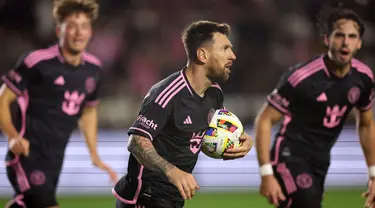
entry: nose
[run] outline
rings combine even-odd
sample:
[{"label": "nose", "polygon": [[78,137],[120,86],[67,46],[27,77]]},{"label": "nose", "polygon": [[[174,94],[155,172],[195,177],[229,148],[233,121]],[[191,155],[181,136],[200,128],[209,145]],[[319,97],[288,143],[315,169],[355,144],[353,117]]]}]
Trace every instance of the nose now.
[{"label": "nose", "polygon": [[346,46],[348,45],[349,41],[349,37],[347,36],[345,36],[343,40],[343,45]]},{"label": "nose", "polygon": [[234,52],[233,51],[232,49],[231,51],[231,55],[230,53],[229,59],[232,61],[236,60],[236,56]]},{"label": "nose", "polygon": [[77,27],[76,32],[77,35],[80,35],[82,31],[80,30],[83,30],[79,27]]}]

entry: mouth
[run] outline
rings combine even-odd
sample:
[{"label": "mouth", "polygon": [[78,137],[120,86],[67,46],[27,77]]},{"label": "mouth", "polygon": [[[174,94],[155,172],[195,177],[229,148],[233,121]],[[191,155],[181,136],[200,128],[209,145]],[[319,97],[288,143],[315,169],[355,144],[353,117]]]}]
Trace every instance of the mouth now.
[{"label": "mouth", "polygon": [[83,44],[84,43],[83,39],[73,39],[73,43],[79,45]]},{"label": "mouth", "polygon": [[350,54],[350,50],[348,49],[344,49],[346,48],[339,50],[339,54],[343,56],[346,56]]},{"label": "mouth", "polygon": [[230,64],[226,64],[224,68],[230,72],[232,65],[232,63],[228,63]]}]

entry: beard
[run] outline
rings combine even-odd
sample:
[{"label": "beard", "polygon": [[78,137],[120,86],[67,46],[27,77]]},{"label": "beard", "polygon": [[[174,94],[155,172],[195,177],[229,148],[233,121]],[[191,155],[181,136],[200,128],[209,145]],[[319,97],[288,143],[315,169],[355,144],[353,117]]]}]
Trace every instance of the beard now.
[{"label": "beard", "polygon": [[77,55],[83,51],[76,49],[72,48],[74,47],[69,47],[67,48],[69,52],[69,53],[73,55]]},{"label": "beard", "polygon": [[222,83],[228,80],[229,78],[229,73],[226,73],[225,66],[221,66],[217,62],[209,65],[208,70],[207,77],[211,82],[216,83]]},{"label": "beard", "polygon": [[344,67],[351,64],[351,60],[353,59],[355,52],[356,51],[345,54],[342,54],[338,51],[336,51],[334,56],[334,61],[338,67]]}]

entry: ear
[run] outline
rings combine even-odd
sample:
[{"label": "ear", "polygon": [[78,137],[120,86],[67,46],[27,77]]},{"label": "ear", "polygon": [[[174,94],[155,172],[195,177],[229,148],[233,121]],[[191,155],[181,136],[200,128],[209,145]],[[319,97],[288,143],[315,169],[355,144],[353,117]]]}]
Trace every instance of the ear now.
[{"label": "ear", "polygon": [[197,58],[200,62],[205,63],[207,63],[209,54],[208,55],[208,51],[204,48],[198,48],[197,53]]},{"label": "ear", "polygon": [[357,49],[360,50],[362,46],[362,39],[360,39],[357,45]]},{"label": "ear", "polygon": [[61,37],[61,26],[59,25],[57,25],[55,29],[55,32],[58,39]]},{"label": "ear", "polygon": [[324,34],[324,43],[328,48],[329,44],[329,38],[327,34]]}]

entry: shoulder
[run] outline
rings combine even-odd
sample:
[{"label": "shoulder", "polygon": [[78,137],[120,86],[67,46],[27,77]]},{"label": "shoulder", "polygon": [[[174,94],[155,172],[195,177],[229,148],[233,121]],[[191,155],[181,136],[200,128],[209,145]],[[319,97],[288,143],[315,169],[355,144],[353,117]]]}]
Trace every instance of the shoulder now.
[{"label": "shoulder", "polygon": [[87,63],[92,64],[90,65],[96,66],[94,67],[100,69],[102,65],[101,61],[94,55],[90,53],[86,52],[83,52],[82,55],[83,60]]},{"label": "shoulder", "polygon": [[19,63],[18,65],[23,64],[28,68],[31,68],[40,62],[52,59],[60,55],[59,50],[57,43],[56,45],[46,48],[36,50],[28,52],[20,58]]},{"label": "shoulder", "polygon": [[360,61],[356,59],[352,59],[352,66],[361,76],[364,80],[371,81],[372,84],[374,81],[374,77],[373,72],[369,66]]},{"label": "shoulder", "polygon": [[293,87],[295,87],[301,83],[309,77],[321,71],[324,71],[325,67],[322,55],[314,57],[308,61],[300,63],[297,64],[289,68],[289,70],[283,74],[282,78],[281,76],[281,81],[285,82],[289,82]]},{"label": "shoulder", "polygon": [[214,83],[207,89],[207,93],[212,94],[216,96],[222,97],[224,96],[223,91],[219,84],[218,83]]},{"label": "shoulder", "polygon": [[166,78],[157,83],[153,86],[151,88],[147,95],[146,94],[145,99],[149,102],[153,102],[160,106],[164,108],[171,103],[178,97],[185,96],[192,96],[191,92],[192,92],[185,78],[181,72],[180,71],[172,74]]}]

